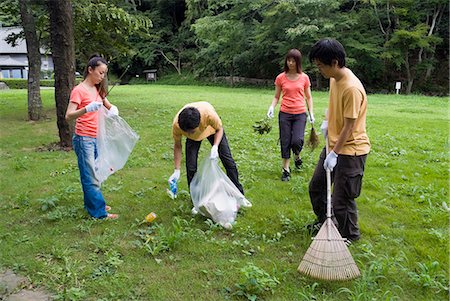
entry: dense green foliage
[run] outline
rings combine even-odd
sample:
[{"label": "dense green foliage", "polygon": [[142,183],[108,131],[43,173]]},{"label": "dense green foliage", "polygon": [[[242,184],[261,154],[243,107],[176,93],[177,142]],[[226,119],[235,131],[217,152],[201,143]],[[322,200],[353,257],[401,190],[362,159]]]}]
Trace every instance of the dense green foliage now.
[{"label": "dense green foliage", "polygon": [[[419,0],[360,0],[356,1],[342,0],[255,0],[251,1],[231,0],[124,0],[74,0],[74,32],[76,44],[77,70],[81,72],[87,57],[94,52],[102,54],[112,62],[111,69],[120,74],[126,66],[130,65],[126,80],[137,75],[143,75],[142,70],[156,68],[160,75],[174,72],[178,74],[189,73],[201,78],[214,78],[220,76],[235,76],[273,80],[280,71],[283,59],[288,49],[299,48],[304,54],[304,69],[312,78],[316,89],[325,88],[327,84],[311,66],[307,59],[309,51],[314,42],[323,37],[332,37],[341,41],[347,50],[348,65],[363,81],[369,91],[393,92],[396,80],[404,83],[401,91],[448,95],[449,69],[448,53],[449,37],[449,6],[446,0],[423,1]],[[19,24],[16,0],[4,0],[0,6],[0,22],[8,26]],[[45,0],[33,0],[34,11],[38,20],[39,34],[43,44],[48,43],[48,19],[39,7]]]},{"label": "dense green foliage", "polygon": [[[272,89],[233,89],[220,87],[149,85],[117,86],[109,97],[140,138],[125,167],[107,180],[101,188],[113,212],[121,215],[117,221],[98,221],[90,219],[84,211],[75,153],[55,150],[51,144],[58,141],[52,90],[42,90],[44,110],[48,119],[37,122],[25,122],[27,114],[27,90],[0,90],[0,269],[9,268],[30,278],[34,285],[47,287],[60,300],[253,300],[379,300],[448,300],[449,245],[448,208],[443,204],[449,200],[448,103],[446,98],[394,95],[369,95],[367,126],[372,145],[365,172],[362,193],[358,200],[362,240],[350,246],[350,250],[363,276],[351,282],[334,283],[317,281],[302,276],[296,270],[312,239],[305,226],[314,220],[308,193],[308,183],[321,150],[302,150],[303,168],[293,172],[291,182],[280,182],[281,166],[277,122],[269,134],[260,135],[252,130],[254,122],[263,118],[273,95]],[[179,199],[172,200],[166,195],[167,179],[173,171],[171,124],[174,115],[188,101],[207,100],[215,106],[222,119],[247,197],[254,205],[239,214],[232,231],[226,231],[200,216],[192,217],[183,165]],[[327,93],[313,91],[316,122],[320,124],[328,97]],[[158,216],[153,224],[140,223],[152,210]],[[209,154],[210,146],[203,142],[200,158]]]}]

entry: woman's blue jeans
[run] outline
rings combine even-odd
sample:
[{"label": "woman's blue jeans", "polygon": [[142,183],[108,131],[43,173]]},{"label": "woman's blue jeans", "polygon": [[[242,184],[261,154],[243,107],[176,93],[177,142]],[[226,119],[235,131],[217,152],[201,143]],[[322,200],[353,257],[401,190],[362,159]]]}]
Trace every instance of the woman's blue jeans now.
[{"label": "woman's blue jeans", "polygon": [[84,207],[91,216],[95,218],[104,218],[108,215],[105,209],[106,203],[101,192],[99,183],[95,176],[94,170],[95,166],[94,163],[97,156],[97,149],[96,138],[76,135],[73,136],[73,147],[78,159],[78,165],[80,173],[80,178],[84,195]]}]

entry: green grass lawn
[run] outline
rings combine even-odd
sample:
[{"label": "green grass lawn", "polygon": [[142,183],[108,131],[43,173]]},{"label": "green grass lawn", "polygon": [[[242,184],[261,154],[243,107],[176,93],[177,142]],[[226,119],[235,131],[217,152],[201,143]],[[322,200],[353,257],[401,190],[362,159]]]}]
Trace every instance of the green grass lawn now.
[{"label": "green grass lawn", "polygon": [[[45,151],[45,146],[58,141],[53,90],[42,90],[42,96],[47,119],[37,122],[27,122],[27,90],[0,91],[0,143],[1,149],[0,216],[0,269],[10,268],[27,277],[36,285],[45,287],[61,300],[252,300],[256,298],[264,300],[449,300],[449,213],[442,204],[449,203],[449,124],[448,99],[419,96],[369,95],[368,118],[367,123],[372,149],[367,161],[362,193],[358,200],[362,239],[349,248],[362,274],[361,278],[347,282],[322,282],[307,278],[297,272],[297,268],[312,239],[304,226],[314,220],[308,193],[308,185],[320,151],[303,150],[303,169],[293,172],[291,182],[280,182],[281,164],[276,121],[271,133],[262,136],[253,132],[252,125],[264,117],[273,96],[272,90],[184,86],[142,85],[116,87],[108,99],[120,109],[120,114],[141,137],[125,167],[107,180],[102,187],[107,202],[120,217],[117,221],[91,220],[84,211],[75,152]],[[200,216],[191,217],[192,204],[187,192],[181,192],[179,198],[172,200],[166,195],[167,181],[173,170],[173,155],[171,125],[174,115],[185,103],[202,100],[213,104],[222,119],[247,197],[254,206],[239,213],[234,229],[228,232]],[[319,128],[327,103],[327,93],[313,92],[316,122]],[[151,210],[159,216],[151,225],[140,223]],[[183,159],[180,190],[188,190]],[[210,153],[209,143],[203,143],[199,160]]]}]

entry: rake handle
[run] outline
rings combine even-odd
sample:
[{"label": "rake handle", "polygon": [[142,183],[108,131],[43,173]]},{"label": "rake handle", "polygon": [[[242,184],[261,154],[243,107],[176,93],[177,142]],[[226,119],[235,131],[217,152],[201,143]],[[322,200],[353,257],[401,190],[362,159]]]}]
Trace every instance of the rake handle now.
[{"label": "rake handle", "polygon": [[[327,191],[327,218],[331,218],[331,173],[329,169],[326,169],[326,173]],[[328,155],[329,151],[329,149],[328,136],[325,137],[326,143],[326,155]]]},{"label": "rake handle", "polygon": [[[327,191],[327,221],[325,222],[332,222],[331,217],[331,173],[329,169],[326,169],[326,173]],[[325,137],[326,143],[326,155],[328,155],[329,151],[329,149],[328,136]],[[331,228],[329,225],[328,230],[328,239],[332,238],[331,237]]]}]

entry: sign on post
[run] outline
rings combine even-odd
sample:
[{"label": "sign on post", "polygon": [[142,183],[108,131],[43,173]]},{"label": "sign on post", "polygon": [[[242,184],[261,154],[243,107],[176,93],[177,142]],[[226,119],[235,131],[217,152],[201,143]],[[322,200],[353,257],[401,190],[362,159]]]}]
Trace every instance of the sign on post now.
[{"label": "sign on post", "polygon": [[155,81],[156,83],[156,74],[157,70],[156,69],[153,69],[149,70],[144,70],[143,72],[145,75],[147,81]]},{"label": "sign on post", "polygon": [[395,88],[396,90],[396,94],[399,94],[399,90],[401,89],[401,82],[396,82]]}]

